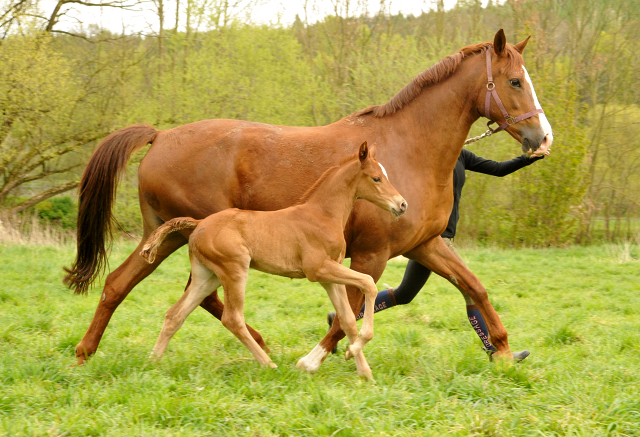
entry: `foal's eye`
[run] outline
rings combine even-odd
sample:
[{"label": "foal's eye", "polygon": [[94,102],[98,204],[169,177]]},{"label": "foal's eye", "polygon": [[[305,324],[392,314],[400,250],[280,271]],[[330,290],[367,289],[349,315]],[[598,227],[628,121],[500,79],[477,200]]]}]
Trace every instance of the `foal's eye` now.
[{"label": "foal's eye", "polygon": [[511,86],[520,88],[521,86],[520,80],[518,79],[511,79],[510,82]]},{"label": "foal's eye", "polygon": [[372,178],[374,182],[378,183],[381,182],[381,178],[379,177],[374,177]]}]

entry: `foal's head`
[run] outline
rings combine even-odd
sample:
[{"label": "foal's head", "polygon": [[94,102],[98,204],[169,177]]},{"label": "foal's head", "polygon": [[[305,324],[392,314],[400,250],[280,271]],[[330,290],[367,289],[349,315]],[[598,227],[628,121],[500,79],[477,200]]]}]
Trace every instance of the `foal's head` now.
[{"label": "foal's head", "polygon": [[[540,112],[532,115],[527,115],[542,109],[538,100],[530,78],[523,62],[522,54],[528,42],[528,38],[514,45],[507,44],[504,32],[501,28],[496,34],[492,46],[488,48],[490,56],[490,62],[488,66],[486,52],[480,56],[485,72],[489,66],[493,77],[491,81],[487,72],[483,77],[483,86],[477,101],[478,109],[483,116],[487,116],[499,125],[505,124],[505,130],[513,137],[522,144],[523,153],[541,155],[547,153],[553,141],[552,129],[544,113]],[[494,87],[502,106],[492,95],[487,114],[487,97]],[[506,118],[503,109],[509,114]]]},{"label": "foal's head", "polygon": [[375,151],[375,144],[369,147],[366,141],[360,146],[358,155],[360,164],[360,170],[357,181],[356,194],[357,197],[371,202],[377,206],[390,211],[397,216],[404,214],[407,208],[407,204],[405,200],[397,191],[389,181],[386,171],[382,165],[374,159]]}]

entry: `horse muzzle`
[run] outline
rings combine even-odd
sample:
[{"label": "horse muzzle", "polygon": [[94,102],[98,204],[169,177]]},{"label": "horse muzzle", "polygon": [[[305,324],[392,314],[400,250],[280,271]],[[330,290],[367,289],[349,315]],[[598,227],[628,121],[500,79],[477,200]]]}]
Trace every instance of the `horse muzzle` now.
[{"label": "horse muzzle", "polygon": [[397,201],[395,206],[391,208],[392,213],[397,217],[402,216],[406,211],[408,206],[406,200],[402,199],[402,200],[398,202]]},{"label": "horse muzzle", "polygon": [[540,135],[527,135],[523,136],[522,143],[522,152],[527,155],[530,156],[534,154],[541,156],[545,154],[549,149],[553,141],[553,134],[547,134],[542,136]]}]

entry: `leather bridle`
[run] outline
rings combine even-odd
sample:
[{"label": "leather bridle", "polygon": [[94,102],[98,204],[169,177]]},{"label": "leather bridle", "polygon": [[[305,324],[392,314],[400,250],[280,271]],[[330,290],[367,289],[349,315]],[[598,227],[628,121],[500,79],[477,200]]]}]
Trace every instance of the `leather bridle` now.
[{"label": "leather bridle", "polygon": [[[487,124],[487,126],[491,134],[501,131],[516,123],[529,118],[533,116],[545,112],[541,109],[537,109],[526,113],[517,117],[513,117],[509,115],[501,101],[495,88],[495,83],[493,82],[492,69],[492,48],[488,47],[486,51],[487,80],[487,90],[485,102],[485,117],[490,120]],[[503,115],[505,122],[501,124],[496,129],[492,129],[490,125],[496,122],[491,119],[490,114],[491,97],[492,95]]]}]

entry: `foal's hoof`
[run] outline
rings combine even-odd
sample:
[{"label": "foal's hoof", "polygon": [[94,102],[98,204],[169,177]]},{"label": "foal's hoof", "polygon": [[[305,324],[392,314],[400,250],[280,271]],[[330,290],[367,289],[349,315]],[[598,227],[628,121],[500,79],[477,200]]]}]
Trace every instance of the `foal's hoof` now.
[{"label": "foal's hoof", "polygon": [[349,345],[346,350],[345,355],[345,360],[350,360],[352,357],[353,359],[355,355],[353,352],[351,348],[351,345]]},{"label": "foal's hoof", "polygon": [[[327,315],[327,320],[329,327],[329,329],[331,329],[333,322],[335,318],[336,314],[335,312],[329,312]],[[332,348],[331,352],[332,354],[336,354],[338,349],[337,344]]]},{"label": "foal's hoof", "polygon": [[279,367],[273,362],[271,361],[267,363],[267,367],[274,369],[276,369]]}]

